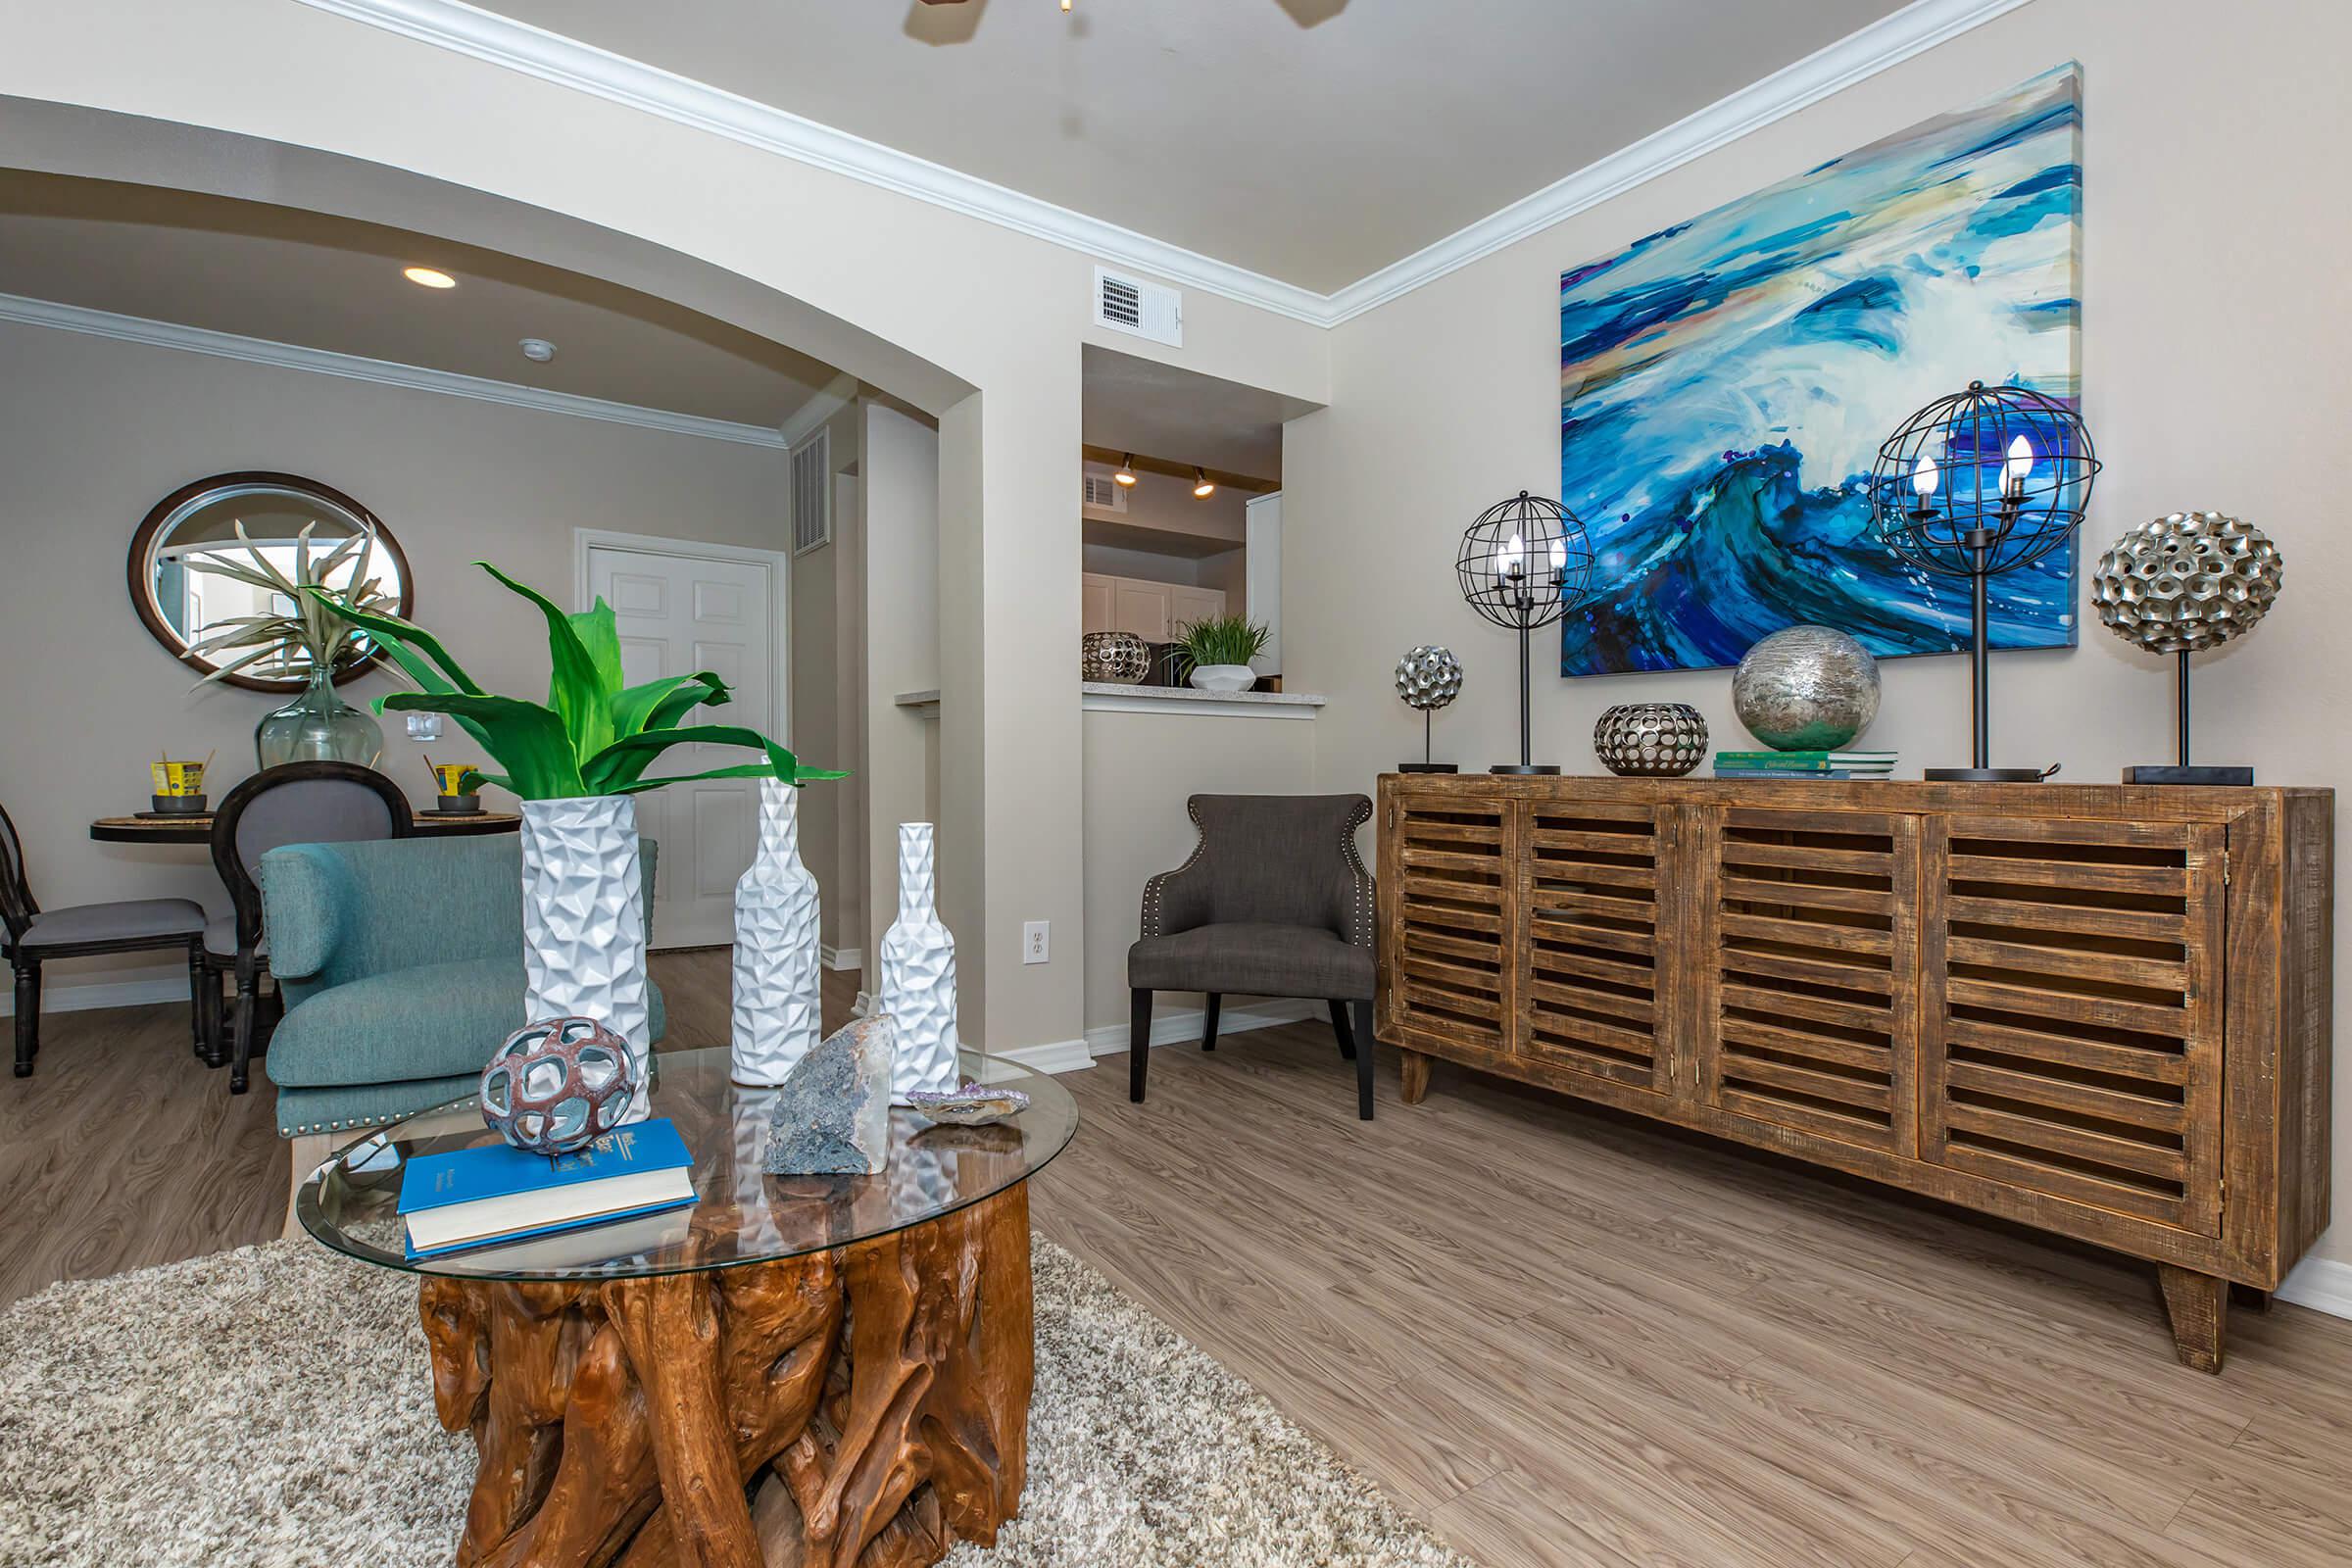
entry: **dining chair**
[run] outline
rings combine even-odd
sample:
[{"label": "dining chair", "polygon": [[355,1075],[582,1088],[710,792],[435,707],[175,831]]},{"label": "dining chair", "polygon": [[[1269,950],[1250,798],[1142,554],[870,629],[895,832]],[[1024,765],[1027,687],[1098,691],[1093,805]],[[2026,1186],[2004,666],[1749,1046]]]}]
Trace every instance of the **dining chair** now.
[{"label": "dining chair", "polygon": [[220,976],[233,973],[235,992],[229,1059],[231,1094],[247,1092],[256,1028],[260,974],[269,957],[257,868],[263,854],[285,845],[400,839],[409,836],[413,819],[407,798],[390,778],[368,767],[340,761],[297,761],[263,770],[233,788],[219,807],[212,828],[212,858],[230,896],[232,913],[206,924],[202,947],[211,978],[207,998],[208,1061],[217,1066],[222,1057]]},{"label": "dining chair", "polygon": [[1375,984],[1373,883],[1355,849],[1356,831],[1371,813],[1368,798],[1354,794],[1324,796],[1192,796],[1187,807],[1200,838],[1184,865],[1149,879],[1143,896],[1142,936],[1130,949],[1127,966],[1131,990],[1130,1099],[1145,1100],[1153,994],[1157,989],[1205,993],[1201,1049],[1214,1051],[1222,994],[1316,999],[1326,1002],[1341,1054],[1356,1067],[1359,1117],[1373,1117],[1374,1051],[1371,1010]]},{"label": "dining chair", "polygon": [[190,967],[192,1031],[201,1044],[204,1028],[203,990],[207,975],[202,943],[207,918],[201,906],[185,899],[152,899],[92,904],[43,910],[31,892],[21,839],[4,808],[0,808],[0,918],[5,920],[5,952],[15,974],[15,1077],[30,1077],[39,1048],[39,1021],[43,962],[55,959],[174,949],[186,953]]}]

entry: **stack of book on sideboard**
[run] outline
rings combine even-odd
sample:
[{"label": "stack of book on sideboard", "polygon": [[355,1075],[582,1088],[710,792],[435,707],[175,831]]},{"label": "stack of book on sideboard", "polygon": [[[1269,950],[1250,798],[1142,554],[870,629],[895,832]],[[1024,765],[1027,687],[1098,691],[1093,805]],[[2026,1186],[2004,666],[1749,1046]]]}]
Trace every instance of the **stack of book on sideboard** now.
[{"label": "stack of book on sideboard", "polygon": [[1853,779],[1886,779],[1891,776],[1897,754],[1882,751],[1809,750],[1801,751],[1721,751],[1716,754],[1713,775],[1719,778],[1789,778],[1831,780]]},{"label": "stack of book on sideboard", "polygon": [[498,1144],[414,1158],[406,1167],[397,1211],[405,1223],[408,1258],[414,1260],[473,1248],[518,1241],[695,1203],[690,1153],[670,1120],[659,1119],[624,1125],[580,1151],[552,1158]]}]

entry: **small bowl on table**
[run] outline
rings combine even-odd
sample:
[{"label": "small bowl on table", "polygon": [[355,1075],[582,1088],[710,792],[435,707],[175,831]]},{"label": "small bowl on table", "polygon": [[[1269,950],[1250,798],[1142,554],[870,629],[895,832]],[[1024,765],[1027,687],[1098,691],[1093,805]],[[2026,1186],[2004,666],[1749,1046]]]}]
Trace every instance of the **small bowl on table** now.
[{"label": "small bowl on table", "polygon": [[157,816],[179,815],[203,815],[209,810],[209,797],[202,794],[188,795],[151,795],[151,810],[148,814]]},{"label": "small bowl on table", "polygon": [[445,816],[466,816],[481,814],[482,808],[478,792],[457,795],[441,795],[436,798],[434,814]]}]

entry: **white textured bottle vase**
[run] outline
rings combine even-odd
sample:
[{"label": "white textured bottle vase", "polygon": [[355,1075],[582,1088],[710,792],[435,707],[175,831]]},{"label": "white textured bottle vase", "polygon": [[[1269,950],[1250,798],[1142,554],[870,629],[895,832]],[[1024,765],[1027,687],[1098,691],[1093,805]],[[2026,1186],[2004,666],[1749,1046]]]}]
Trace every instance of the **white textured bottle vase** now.
[{"label": "white textured bottle vase", "polygon": [[569,1015],[595,1018],[628,1043],[641,1085],[626,1119],[641,1120],[649,1113],[645,1088],[650,1049],[647,910],[634,800],[626,796],[525,801],[521,808],[522,905],[526,993],[523,1023]]},{"label": "white textured bottle vase", "polygon": [[949,1091],[958,1087],[955,941],[936,913],[934,828],[928,823],[902,824],[899,831],[900,905],[898,918],[882,939],[878,1011],[894,1021],[897,1046],[893,1074],[894,1102],[917,1090]]},{"label": "white textured bottle vase", "polygon": [[800,858],[797,841],[798,788],[771,777],[760,782],[759,850],[736,889],[732,990],[732,1078],[738,1084],[772,1087],[780,1085],[790,1070],[820,1038],[819,893],[816,881]]}]

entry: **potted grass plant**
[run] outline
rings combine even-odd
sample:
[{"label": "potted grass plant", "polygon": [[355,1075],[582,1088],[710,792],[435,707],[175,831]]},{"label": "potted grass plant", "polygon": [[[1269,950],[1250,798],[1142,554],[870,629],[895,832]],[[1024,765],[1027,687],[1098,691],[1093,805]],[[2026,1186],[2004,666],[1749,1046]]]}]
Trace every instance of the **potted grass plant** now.
[{"label": "potted grass plant", "polygon": [[1197,689],[1218,693],[1235,693],[1250,689],[1257,677],[1250,662],[1263,652],[1269,637],[1268,629],[1238,614],[1227,614],[1186,623],[1178,628],[1180,645],[1192,665],[1190,683]]},{"label": "potted grass plant", "polygon": [[[640,1072],[632,1118],[643,1117],[650,1020],[646,958],[646,912],[634,796],[673,783],[715,778],[760,778],[795,786],[847,774],[802,766],[792,753],[751,727],[684,722],[696,710],[729,703],[726,683],[709,671],[624,685],[614,612],[600,597],[588,612],[571,613],[486,563],[475,563],[538,610],[546,624],[552,669],[546,704],[488,693],[426,629],[315,586],[305,596],[366,633],[418,688],[375,699],[375,710],[439,712],[466,730],[502,771],[482,771],[480,780],[520,797],[527,1021],[568,1015],[595,1017],[627,1041]],[[744,747],[758,760],[682,774],[652,774],[661,754],[681,744]]]}]

